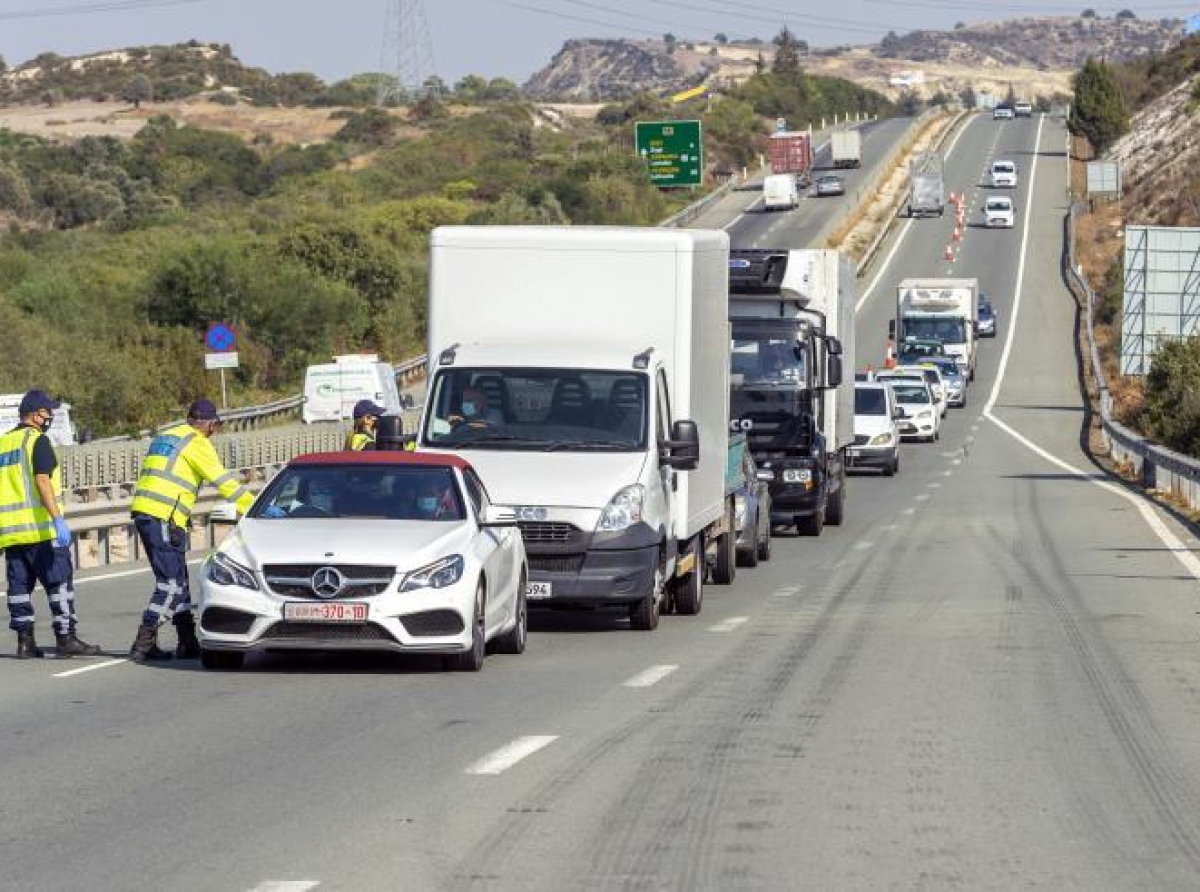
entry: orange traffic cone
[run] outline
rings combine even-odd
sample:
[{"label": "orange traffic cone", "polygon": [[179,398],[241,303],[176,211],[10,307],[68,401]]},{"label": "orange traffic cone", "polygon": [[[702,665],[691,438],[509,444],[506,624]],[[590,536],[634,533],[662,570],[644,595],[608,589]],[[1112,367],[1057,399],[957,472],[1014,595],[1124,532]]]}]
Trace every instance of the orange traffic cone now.
[{"label": "orange traffic cone", "polygon": [[948,243],[945,248],[944,256],[944,260],[951,261],[954,259],[954,250],[952,244]]},{"label": "orange traffic cone", "polygon": [[960,227],[956,226],[953,232],[953,240],[957,242],[961,241],[962,235],[962,231]]}]

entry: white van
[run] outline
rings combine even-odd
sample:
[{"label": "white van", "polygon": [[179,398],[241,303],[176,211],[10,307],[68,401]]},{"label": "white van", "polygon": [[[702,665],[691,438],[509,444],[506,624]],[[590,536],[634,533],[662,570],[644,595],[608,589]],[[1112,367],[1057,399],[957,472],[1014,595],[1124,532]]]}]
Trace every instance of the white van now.
[{"label": "white van", "polygon": [[763,183],[763,197],[764,209],[768,211],[781,209],[790,210],[795,209],[800,204],[800,194],[795,176],[791,174],[773,174],[765,177]]},{"label": "white van", "polygon": [[310,366],[306,372],[302,418],[305,423],[346,420],[351,417],[354,405],[360,400],[368,399],[382,406],[388,414],[400,414],[401,404],[393,367],[372,354],[335,356],[333,363]]},{"label": "white van", "polygon": [[[71,415],[71,405],[64,402],[54,413],[54,418],[49,431],[47,432],[52,444],[56,447],[72,446],[78,443],[74,424]],[[0,433],[6,433],[20,424],[19,406],[24,394],[0,395]]]}]

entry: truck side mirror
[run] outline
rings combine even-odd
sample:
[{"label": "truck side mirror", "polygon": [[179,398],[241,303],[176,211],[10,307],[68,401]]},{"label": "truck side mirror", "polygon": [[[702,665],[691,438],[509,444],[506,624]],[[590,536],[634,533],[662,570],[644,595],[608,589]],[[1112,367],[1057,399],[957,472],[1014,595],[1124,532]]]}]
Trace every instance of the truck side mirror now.
[{"label": "truck side mirror", "polygon": [[671,439],[665,444],[667,449],[666,463],[675,470],[689,471],[698,467],[700,456],[700,443],[698,427],[694,421],[686,420],[679,420],[674,423],[671,432]]},{"label": "truck side mirror", "polygon": [[843,363],[840,355],[830,355],[827,361],[828,365],[827,374],[827,386],[831,388],[841,385],[843,381]]},{"label": "truck side mirror", "polygon": [[888,323],[888,335],[889,339],[895,341],[895,336],[896,324],[894,319],[890,319]]},{"label": "truck side mirror", "polygon": [[826,338],[827,351],[830,356],[843,356],[843,347],[841,342],[838,338],[830,336]]},{"label": "truck side mirror", "polygon": [[405,448],[405,436],[403,430],[403,421],[401,417],[396,415],[383,415],[378,420],[376,431],[376,448],[382,451],[399,451]]}]

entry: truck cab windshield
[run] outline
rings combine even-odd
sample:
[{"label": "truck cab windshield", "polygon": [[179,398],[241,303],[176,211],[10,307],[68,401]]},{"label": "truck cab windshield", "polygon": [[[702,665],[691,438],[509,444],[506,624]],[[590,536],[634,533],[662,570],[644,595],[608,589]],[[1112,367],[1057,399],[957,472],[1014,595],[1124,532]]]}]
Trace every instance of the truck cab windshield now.
[{"label": "truck cab windshield", "polygon": [[770,334],[753,335],[735,333],[733,341],[731,378],[733,386],[803,388],[808,387],[807,357],[804,350],[794,338]]},{"label": "truck cab windshield", "polygon": [[647,377],[644,373],[564,369],[522,368],[466,368],[441,371],[435,380],[422,441],[427,445],[446,448],[515,449],[554,451],[639,451],[645,448],[648,425]]},{"label": "truck cab windshield", "polygon": [[906,338],[939,340],[943,343],[956,344],[966,344],[966,329],[963,318],[939,318],[905,317],[904,322],[904,333]]}]

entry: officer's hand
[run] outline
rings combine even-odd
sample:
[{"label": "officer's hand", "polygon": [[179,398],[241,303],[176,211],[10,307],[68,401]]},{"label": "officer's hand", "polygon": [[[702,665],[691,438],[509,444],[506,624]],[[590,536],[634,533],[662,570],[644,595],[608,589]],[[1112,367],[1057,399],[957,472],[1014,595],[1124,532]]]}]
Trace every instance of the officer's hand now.
[{"label": "officer's hand", "polygon": [[54,526],[56,535],[55,540],[55,547],[62,548],[68,548],[72,540],[72,535],[64,517],[58,516],[53,519]]}]

